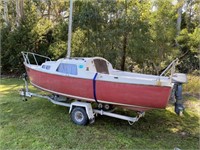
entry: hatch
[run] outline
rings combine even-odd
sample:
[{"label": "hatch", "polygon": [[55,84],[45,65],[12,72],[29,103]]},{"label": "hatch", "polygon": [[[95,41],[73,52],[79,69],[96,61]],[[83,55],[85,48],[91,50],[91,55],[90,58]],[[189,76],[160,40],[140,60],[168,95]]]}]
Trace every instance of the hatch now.
[{"label": "hatch", "polygon": [[96,70],[98,73],[109,74],[107,63],[105,60],[101,59],[94,59],[94,62]]}]

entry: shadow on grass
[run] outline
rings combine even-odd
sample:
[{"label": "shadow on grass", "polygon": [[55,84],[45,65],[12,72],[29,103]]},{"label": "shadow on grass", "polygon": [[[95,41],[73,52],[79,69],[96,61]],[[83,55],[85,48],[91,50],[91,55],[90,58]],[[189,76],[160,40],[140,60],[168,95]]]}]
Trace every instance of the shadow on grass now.
[{"label": "shadow on grass", "polygon": [[1,95],[11,94],[15,91],[19,91],[20,88],[23,88],[23,80],[19,78],[20,79],[14,78],[2,78],[0,84],[1,82],[0,87],[0,91]]}]

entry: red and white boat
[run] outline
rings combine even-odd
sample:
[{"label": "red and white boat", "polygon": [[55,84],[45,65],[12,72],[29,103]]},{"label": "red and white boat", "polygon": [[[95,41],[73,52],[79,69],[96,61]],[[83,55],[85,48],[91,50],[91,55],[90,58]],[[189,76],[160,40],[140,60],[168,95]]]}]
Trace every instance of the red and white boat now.
[{"label": "red and white boat", "polygon": [[[90,123],[94,122],[95,114],[105,115],[121,119],[126,120],[132,123],[136,122],[139,118],[144,116],[144,111],[152,109],[162,109],[166,107],[170,97],[172,94],[176,98],[175,107],[175,111],[178,115],[183,111],[184,107],[182,103],[182,83],[186,83],[187,79],[185,74],[175,73],[175,65],[177,60],[174,60],[163,72],[160,76],[141,74],[122,71],[114,69],[113,68],[110,62],[105,59],[100,57],[82,58],[70,58],[71,46],[72,16],[73,2],[74,1],[70,0],[70,9],[68,41],[68,49],[67,58],[63,58],[56,61],[53,61],[48,57],[33,53],[27,52],[22,52],[25,67],[31,83],[35,87],[53,94],[53,97],[38,94],[29,92],[26,77],[24,77],[25,83],[25,89],[20,92],[20,95],[30,97],[34,96],[44,98],[50,100],[52,103],[63,106],[70,107],[69,111],[73,122],[80,125],[86,125],[89,120]],[[122,107],[128,109],[140,111],[139,115],[135,117],[131,117],[118,114],[108,111],[111,106]],[[85,102],[70,101],[70,103],[61,97],[64,97],[85,101]],[[100,109],[93,109],[92,103],[97,103]],[[171,69],[171,73],[170,77],[162,76]]]},{"label": "red and white boat", "polygon": [[[168,103],[174,85],[180,85],[187,81],[186,74],[174,73],[174,67],[176,60],[172,62],[166,70],[161,74],[163,75],[171,66],[171,76],[169,77],[143,74],[127,72],[114,69],[111,64],[105,59],[100,57],[82,58],[63,58],[56,61],[51,61],[51,59],[47,57],[32,53],[28,52],[22,52],[24,59],[24,64],[31,83],[34,86],[40,89],[54,94],[85,101],[101,103],[102,104],[109,104],[114,106],[118,106],[133,110],[140,111],[144,111],[157,108],[162,109],[166,107]],[[179,100],[180,105],[181,96],[181,92],[179,86],[176,86],[175,94]],[[38,57],[45,59],[45,61],[39,66]],[[30,56],[33,56],[31,61]]]}]

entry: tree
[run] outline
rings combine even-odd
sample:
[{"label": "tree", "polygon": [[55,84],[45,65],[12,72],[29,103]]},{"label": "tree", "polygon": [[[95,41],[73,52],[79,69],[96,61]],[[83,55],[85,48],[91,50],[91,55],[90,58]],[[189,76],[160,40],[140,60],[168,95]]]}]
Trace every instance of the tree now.
[{"label": "tree", "polygon": [[159,74],[163,67],[166,67],[169,62],[176,58],[176,56],[178,53],[178,49],[174,48],[173,47],[174,42],[174,38],[176,35],[176,21],[175,23],[176,15],[176,10],[173,4],[169,1],[163,1],[160,0],[156,1],[155,5],[158,9],[156,11],[152,12],[151,24],[151,33],[152,41],[153,61],[151,61],[153,69],[156,71],[156,74]]},{"label": "tree", "polygon": [[2,3],[3,1],[3,5],[4,15],[3,17],[4,19],[7,27],[9,24],[8,11],[8,9],[7,4],[8,6],[7,0],[3,0]]},{"label": "tree", "polygon": [[199,16],[199,6],[200,2],[196,0],[188,0],[185,6],[185,11],[182,15],[182,24],[181,28],[180,35],[176,37],[176,39],[179,44],[180,54],[181,52],[180,58],[181,62],[180,60],[179,70],[183,72],[191,72],[195,70],[199,70],[199,58],[200,46],[199,48],[200,42],[200,38],[199,21],[200,23]]},{"label": "tree", "polygon": [[178,36],[181,30],[181,26],[182,16],[182,11],[184,3],[184,0],[178,0],[178,8],[177,15],[178,15],[177,20],[176,31],[177,29],[177,34]]},{"label": "tree", "polygon": [[[127,70],[131,66],[136,65],[139,72],[145,73],[158,74],[176,57],[181,57],[180,71],[191,72],[198,69],[199,49],[199,21],[198,16],[199,10],[199,1],[195,0],[186,0],[188,1],[179,0],[177,4],[173,4],[171,0],[164,1],[160,0],[148,1],[139,0],[131,1],[127,0],[119,1],[98,0],[94,1],[74,0],[73,25],[72,48],[72,52],[71,56],[79,57],[87,57],[100,56],[105,58],[111,62],[116,69]],[[27,1],[21,0],[13,0],[5,1],[0,6],[4,12],[1,18],[2,22],[1,26],[2,36],[2,71],[7,72],[17,72],[22,70],[14,69],[23,66],[20,51],[29,51],[47,55],[55,59],[65,57],[67,44],[68,34],[69,1],[63,0],[56,1],[50,0],[31,0]]]},{"label": "tree", "polygon": [[18,27],[19,26],[21,21],[23,19],[24,11],[23,9],[24,5],[23,7],[24,3],[24,0],[16,0],[16,26]]}]

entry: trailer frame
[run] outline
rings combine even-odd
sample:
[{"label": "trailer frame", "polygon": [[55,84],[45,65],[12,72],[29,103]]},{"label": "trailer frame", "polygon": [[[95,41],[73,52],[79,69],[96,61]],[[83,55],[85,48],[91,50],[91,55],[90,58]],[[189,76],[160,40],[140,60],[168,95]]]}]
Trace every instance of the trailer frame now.
[{"label": "trailer frame", "polygon": [[[127,116],[112,112],[113,111],[106,111],[102,109],[93,109],[91,103],[89,102],[85,102],[79,101],[77,100],[71,103],[57,99],[55,99],[55,95],[53,96],[44,95],[35,93],[29,91],[27,75],[25,74],[23,74],[24,86],[24,88],[20,90],[20,95],[23,96],[24,100],[27,101],[27,97],[37,97],[49,100],[52,103],[57,105],[64,106],[69,108],[69,114],[71,114],[71,118],[74,123],[80,125],[85,125],[89,122],[90,123],[94,123],[95,121],[95,117],[98,115],[103,115],[120,119],[128,121],[130,125],[131,125],[136,122],[142,117],[144,117],[145,113],[146,112],[138,112],[138,116],[134,117]],[[73,116],[72,117],[72,113],[75,108],[78,108],[79,113],[77,116]],[[78,121],[81,121],[81,117],[86,117],[84,118],[88,121],[80,122]],[[85,112],[83,111],[84,109],[85,111]],[[78,117],[77,117],[78,115],[80,116]]]}]

